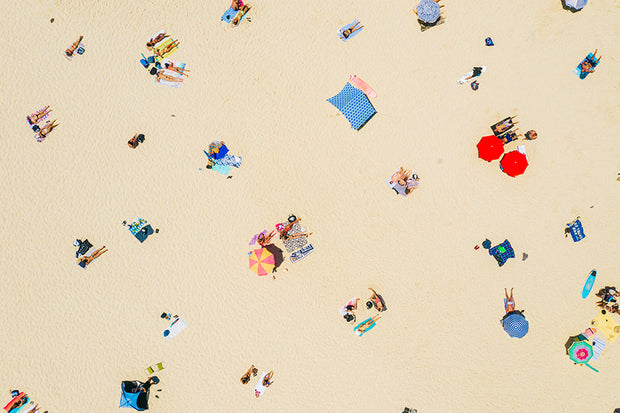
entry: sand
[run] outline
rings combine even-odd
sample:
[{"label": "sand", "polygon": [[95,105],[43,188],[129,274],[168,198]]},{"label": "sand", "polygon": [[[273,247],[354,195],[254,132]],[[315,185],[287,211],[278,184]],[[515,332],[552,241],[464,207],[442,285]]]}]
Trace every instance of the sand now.
[{"label": "sand", "polygon": [[[151,411],[226,412],[395,412],[407,405],[421,412],[610,412],[620,405],[617,393],[618,344],[609,344],[595,365],[601,373],[573,365],[564,352],[565,339],[584,330],[597,313],[594,296],[579,298],[588,272],[597,267],[596,289],[618,282],[619,173],[619,3],[591,1],[580,14],[563,10],[559,2],[445,1],[446,23],[421,33],[409,2],[321,1],[286,5],[272,0],[251,3],[250,19],[234,29],[219,21],[227,2],[106,2],[25,0],[4,10],[0,30],[5,46],[1,91],[2,249],[0,390],[8,403],[10,388],[25,391],[50,412],[117,412],[121,380],[147,379],[146,366],[162,361],[166,366],[151,394]],[[297,264],[286,263],[275,276],[258,277],[247,269],[248,242],[254,234],[286,219],[291,212],[301,218],[316,251]],[[511,179],[497,165],[478,159],[475,145],[494,122],[517,113],[521,131],[538,130],[539,140],[524,143],[531,164],[524,175]],[[182,43],[171,59],[186,63],[191,73],[179,90],[155,84],[138,62],[150,35],[164,28]],[[350,72],[358,75],[377,91],[375,118],[357,132],[327,100],[344,86]],[[372,331],[358,338],[337,311],[352,296],[361,297],[358,321],[375,314],[364,309],[370,286],[383,295],[389,308]],[[526,310],[531,332],[522,340],[509,338],[501,327],[503,287],[514,287],[517,308]],[[244,162],[230,180],[205,168],[204,150],[212,140],[223,140]],[[46,104],[60,125],[42,144],[35,141],[23,118]],[[396,196],[384,182],[400,166],[414,168],[422,178],[420,188],[407,198]],[[87,239],[110,250],[85,270],[75,265],[73,239]],[[509,238],[518,255],[501,268],[483,249],[473,249],[487,237],[495,244]],[[252,363],[262,372],[274,369],[274,383],[259,400],[252,395],[257,377],[244,387],[238,380]],[[140,244],[120,223],[141,216],[161,232]],[[580,81],[572,71],[582,58],[597,47],[603,58],[595,73]],[[162,310],[181,315],[189,326],[172,340],[163,339]],[[477,64],[488,66],[477,92],[455,81]],[[581,215],[587,237],[577,244],[564,237],[564,224]],[[352,41],[341,43],[335,31],[357,17],[365,27]],[[87,52],[68,62],[61,53],[82,34]],[[125,143],[136,133],[145,133],[146,141],[133,151]],[[495,47],[484,47],[485,37],[492,36]]]}]

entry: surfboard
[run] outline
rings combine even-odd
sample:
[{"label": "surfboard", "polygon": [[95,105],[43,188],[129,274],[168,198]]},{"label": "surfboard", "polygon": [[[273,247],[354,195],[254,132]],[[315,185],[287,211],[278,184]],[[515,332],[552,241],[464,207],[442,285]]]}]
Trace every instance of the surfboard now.
[{"label": "surfboard", "polygon": [[[475,80],[477,78],[481,76],[477,76],[470,79],[466,79],[469,77],[473,75],[473,70],[468,72],[464,75],[457,81],[459,84],[463,84],[467,82]],[[486,71],[487,67],[485,66],[481,66],[482,70],[481,71],[481,75]]]},{"label": "surfboard", "polygon": [[355,75],[353,74],[349,74],[349,80],[350,78],[352,84],[357,88],[363,91],[368,97],[372,98],[376,98],[377,96],[376,92],[366,83],[361,79]]},{"label": "surfboard", "polygon": [[590,273],[583,288],[582,293],[582,298],[585,299],[589,294],[592,289],[593,285],[594,284],[597,271],[594,268]]}]

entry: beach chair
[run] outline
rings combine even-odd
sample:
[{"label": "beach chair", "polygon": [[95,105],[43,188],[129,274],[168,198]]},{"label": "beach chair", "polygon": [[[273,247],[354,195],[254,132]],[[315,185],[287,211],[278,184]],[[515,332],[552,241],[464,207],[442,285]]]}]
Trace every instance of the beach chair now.
[{"label": "beach chair", "polygon": [[156,364],[148,367],[146,369],[148,374],[151,375],[156,372],[160,371],[164,369],[163,363],[161,362],[160,362]]},{"label": "beach chair", "polygon": [[347,82],[343,89],[338,94],[326,100],[329,102],[342,112],[350,123],[353,129],[358,130],[368,122],[376,112],[375,108],[373,107],[368,98],[361,90],[356,88]]}]

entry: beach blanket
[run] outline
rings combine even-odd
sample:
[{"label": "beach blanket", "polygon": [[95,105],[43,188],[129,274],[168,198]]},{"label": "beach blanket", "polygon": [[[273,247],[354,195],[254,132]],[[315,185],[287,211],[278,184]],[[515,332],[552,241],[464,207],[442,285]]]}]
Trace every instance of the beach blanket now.
[{"label": "beach blanket", "polygon": [[[156,77],[154,75],[154,82],[175,88],[180,88],[182,82],[174,82],[162,79],[158,81]],[[163,74],[177,78],[181,78],[183,77],[180,73],[167,69],[161,69],[163,72]],[[182,69],[185,68],[185,63],[175,63],[174,65]]]},{"label": "beach blanket", "polygon": [[341,91],[336,95],[326,100],[329,102],[342,112],[355,130],[359,130],[376,112],[376,111],[363,91],[356,88],[347,82]]},{"label": "beach blanket", "polygon": [[338,35],[341,40],[345,42],[355,36],[364,29],[363,28],[363,27],[357,29],[348,36],[348,38],[345,38],[342,33],[346,30],[350,29],[352,27],[357,23],[359,23],[360,22],[356,19],[350,24],[348,24],[344,26],[338,31]]},{"label": "beach blanket", "polygon": [[238,168],[239,168],[241,164],[241,156],[231,155],[228,154],[223,157],[214,161],[217,165],[232,166]]},{"label": "beach blanket", "polygon": [[231,167],[226,165],[222,165],[217,163],[213,165],[211,169],[214,171],[219,173],[223,175],[229,175],[230,171],[231,171]]},{"label": "beach blanket", "polygon": [[178,317],[176,317],[172,322],[168,328],[163,332],[163,336],[169,339],[173,338],[174,337],[180,333],[181,331],[187,327],[187,325],[183,320]]},{"label": "beach blanket", "polygon": [[[163,49],[167,46],[176,41],[170,37],[157,44],[157,46],[153,48],[153,50],[158,51],[162,50]],[[161,56],[155,55],[155,59],[159,61],[161,61],[169,56],[173,53],[178,49],[178,46],[174,46],[171,50]]]},{"label": "beach blanket", "polygon": [[70,62],[75,55],[76,54],[83,54],[84,50],[85,50],[85,46],[82,41],[78,44],[78,46],[72,55],[68,55],[65,50],[65,52],[63,52],[63,54]]},{"label": "beach blanket", "polygon": [[135,236],[147,223],[146,219],[138,218],[137,220],[127,226],[129,231]]},{"label": "beach blanket", "polygon": [[[164,28],[150,37],[149,42],[153,39],[155,39],[158,35],[166,33],[165,32]],[[153,48],[157,48],[162,46],[162,44],[169,38],[167,37],[161,40],[157,43],[153,45]]]},{"label": "beach blanket", "polygon": [[505,241],[498,245],[489,249],[489,254],[493,256],[497,261],[500,267],[504,265],[509,258],[515,258],[515,254],[513,249],[509,241],[505,239]]},{"label": "beach blanket", "polygon": [[371,320],[373,318],[369,318],[359,323],[356,327],[355,325],[354,330],[355,334],[361,337],[365,332],[367,332],[373,328],[377,324],[373,321],[371,324],[367,329],[363,332],[358,331],[358,328],[363,324]]},{"label": "beach blanket", "polygon": [[346,307],[349,306],[355,306],[356,301],[360,298],[354,297],[348,301],[344,306],[339,309],[339,312],[341,316],[345,316],[346,315],[348,311]]},{"label": "beach blanket", "polygon": [[261,396],[266,391],[267,387],[262,384],[263,382],[264,377],[269,373],[267,372],[262,372],[261,376],[254,390],[256,398],[257,397]]},{"label": "beach blanket", "polygon": [[142,243],[148,238],[148,236],[153,234],[154,232],[153,228],[149,225],[148,224],[144,226],[135,234],[134,234],[137,239]]},{"label": "beach blanket", "polygon": [[[226,22],[227,23],[231,23],[231,22],[237,14],[239,12],[234,10],[231,5],[229,9],[225,11],[221,18],[221,20]],[[247,14],[248,13],[244,13],[239,22],[243,21],[243,20]]]},{"label": "beach blanket", "polygon": [[[314,248],[312,244],[308,244],[308,245],[302,248],[298,251],[292,253],[290,257],[291,262],[294,263],[304,258],[314,251]],[[304,239],[306,239],[305,236]]]},{"label": "beach blanket", "polygon": [[574,70],[574,73],[579,76],[579,78],[583,80],[584,79],[591,73],[589,72],[585,72],[583,71],[582,64],[587,61],[591,63],[593,68],[597,66],[600,61],[600,57],[598,60],[594,60],[593,61],[594,57],[593,53],[589,53],[586,58],[581,61]]},{"label": "beach blanket", "polygon": [[[292,252],[304,246],[308,243],[307,237],[301,237],[287,240],[283,240],[283,243],[286,248],[288,252]],[[301,227],[298,222],[292,225],[289,234],[296,234],[302,232]]]},{"label": "beach blanket", "polygon": [[577,242],[585,238],[585,235],[583,229],[582,224],[579,219],[577,219],[572,223],[567,226],[569,227],[571,236],[574,242]]},{"label": "beach blanket", "polygon": [[590,339],[593,349],[593,356],[590,361],[595,361],[597,360],[607,344],[605,340],[598,336],[594,336],[594,337]]}]

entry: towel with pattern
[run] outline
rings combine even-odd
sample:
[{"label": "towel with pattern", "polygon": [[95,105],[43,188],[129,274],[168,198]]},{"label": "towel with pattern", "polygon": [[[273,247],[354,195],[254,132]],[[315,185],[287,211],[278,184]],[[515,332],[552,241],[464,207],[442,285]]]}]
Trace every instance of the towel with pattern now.
[{"label": "towel with pattern", "polygon": [[[295,238],[287,240],[283,240],[283,243],[286,248],[288,252],[292,252],[305,246],[308,242],[307,237],[303,236],[301,237]],[[303,232],[299,223],[293,224],[289,233],[293,235],[299,233]]]}]

